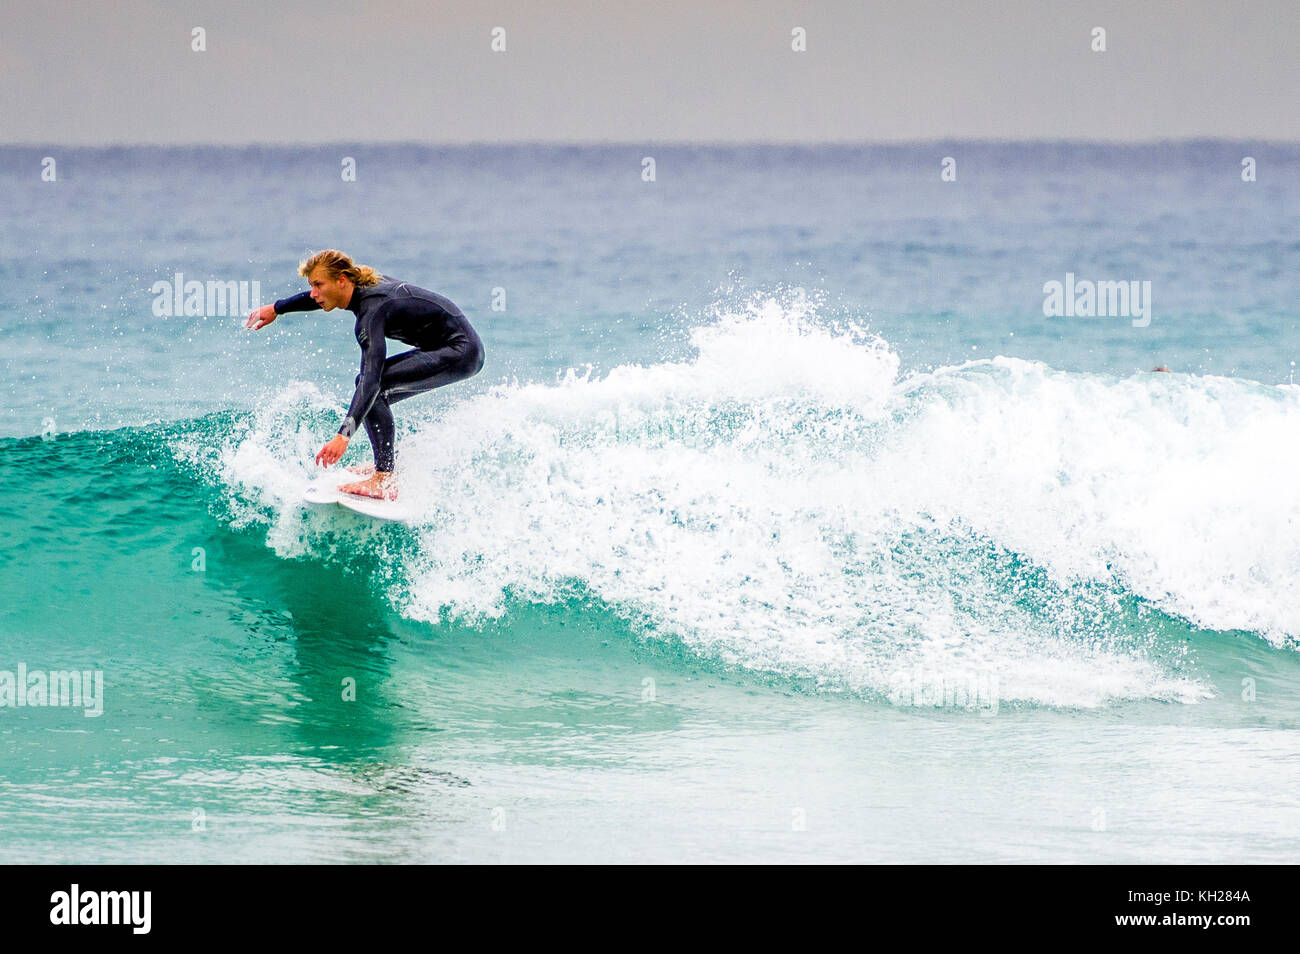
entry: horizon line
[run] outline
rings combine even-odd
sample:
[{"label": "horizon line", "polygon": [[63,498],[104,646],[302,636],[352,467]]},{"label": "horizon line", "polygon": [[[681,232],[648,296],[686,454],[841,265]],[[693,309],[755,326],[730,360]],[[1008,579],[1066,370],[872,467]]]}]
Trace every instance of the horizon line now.
[{"label": "horizon line", "polygon": [[166,141],[98,141],[76,142],[40,140],[0,142],[0,149],[23,148],[183,148],[206,147],[233,149],[264,148],[320,148],[332,146],[413,146],[433,148],[531,147],[565,148],[590,147],[694,146],[699,147],[868,147],[935,145],[953,143],[987,145],[1060,145],[1147,146],[1169,144],[1220,143],[1246,143],[1281,146],[1300,146],[1300,139],[1273,139],[1251,136],[1219,136],[1198,135],[1144,139],[1114,139],[1067,137],[1027,137],[1005,138],[957,137],[901,139],[832,139],[820,140],[740,139],[701,140],[644,138],[611,140],[462,140],[437,141],[419,139],[250,141],[234,142],[222,140]]}]

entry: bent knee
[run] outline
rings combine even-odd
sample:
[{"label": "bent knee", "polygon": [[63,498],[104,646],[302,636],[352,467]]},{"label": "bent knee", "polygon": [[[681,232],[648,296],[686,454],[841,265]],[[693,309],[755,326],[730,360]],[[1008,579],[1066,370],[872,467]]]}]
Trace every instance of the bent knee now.
[{"label": "bent knee", "polygon": [[485,356],[483,346],[479,342],[475,347],[465,350],[460,357],[458,363],[458,373],[464,378],[472,377],[481,371],[485,362]]}]

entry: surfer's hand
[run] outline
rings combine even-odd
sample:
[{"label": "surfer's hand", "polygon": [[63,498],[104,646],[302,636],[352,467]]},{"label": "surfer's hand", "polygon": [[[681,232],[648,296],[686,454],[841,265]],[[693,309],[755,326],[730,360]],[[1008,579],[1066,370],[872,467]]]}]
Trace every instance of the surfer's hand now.
[{"label": "surfer's hand", "polygon": [[245,329],[258,330],[274,321],[277,317],[273,305],[265,305],[250,313],[245,325]]},{"label": "surfer's hand", "polygon": [[345,452],[350,439],[340,434],[336,434],[319,452],[316,457],[317,465],[329,466],[337,462]]}]

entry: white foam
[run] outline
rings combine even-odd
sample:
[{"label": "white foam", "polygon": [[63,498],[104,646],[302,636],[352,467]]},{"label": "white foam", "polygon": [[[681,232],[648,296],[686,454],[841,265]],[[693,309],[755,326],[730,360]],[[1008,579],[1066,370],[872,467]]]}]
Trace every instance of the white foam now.
[{"label": "white foam", "polygon": [[[404,566],[403,611],[415,618],[500,616],[510,595],[546,602],[588,592],[646,627],[719,661],[810,680],[831,689],[886,693],[902,671],[977,673],[994,679],[1001,701],[1091,707],[1119,699],[1197,700],[1211,694],[1207,684],[1180,672],[1149,630],[1156,617],[1132,612],[1118,597],[1131,593],[1202,628],[1251,630],[1282,646],[1300,637],[1300,592],[1298,391],[1241,381],[1155,373],[1120,379],[1056,371],[1037,363],[997,357],[899,381],[897,356],[859,327],[831,328],[801,309],[759,298],[692,333],[696,356],[683,362],[616,368],[603,377],[570,372],[555,384],[509,384],[441,405],[402,440],[403,492],[427,501],[418,559]],[[298,438],[267,425],[233,448],[226,461],[232,478],[288,493],[300,475],[275,469]]]}]

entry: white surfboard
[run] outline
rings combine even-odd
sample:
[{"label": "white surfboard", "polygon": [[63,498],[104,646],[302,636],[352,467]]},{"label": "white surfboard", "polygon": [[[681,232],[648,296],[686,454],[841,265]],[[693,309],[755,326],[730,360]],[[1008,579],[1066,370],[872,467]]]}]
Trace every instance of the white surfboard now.
[{"label": "white surfboard", "polygon": [[311,505],[324,507],[336,505],[376,519],[403,522],[409,522],[414,515],[414,509],[404,500],[384,500],[346,493],[339,490],[339,485],[362,479],[361,475],[344,470],[329,471],[315,480],[304,490],[303,501]]}]

